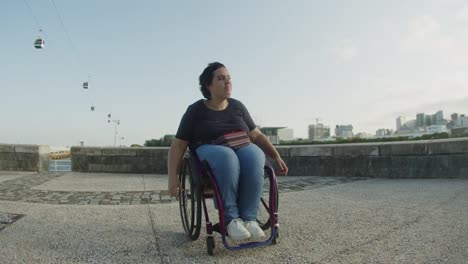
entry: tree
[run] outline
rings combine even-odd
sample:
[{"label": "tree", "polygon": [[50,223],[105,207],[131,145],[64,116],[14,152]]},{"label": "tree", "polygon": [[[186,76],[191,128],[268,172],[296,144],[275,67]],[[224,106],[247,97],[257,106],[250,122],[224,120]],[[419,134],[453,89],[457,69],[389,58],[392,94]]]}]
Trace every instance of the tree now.
[{"label": "tree", "polygon": [[154,139],[146,140],[144,144],[145,147],[155,147],[170,146],[174,140],[175,139],[175,135],[164,135],[162,138],[158,139]]}]

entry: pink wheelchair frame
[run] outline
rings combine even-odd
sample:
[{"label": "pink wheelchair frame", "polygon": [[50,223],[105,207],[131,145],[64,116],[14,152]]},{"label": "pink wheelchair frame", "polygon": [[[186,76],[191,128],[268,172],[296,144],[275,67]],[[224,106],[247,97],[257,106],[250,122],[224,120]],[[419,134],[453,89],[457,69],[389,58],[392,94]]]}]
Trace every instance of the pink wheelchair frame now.
[{"label": "pink wheelchair frame", "polygon": [[[200,161],[196,155],[187,151],[184,156],[182,163],[179,169],[179,203],[182,223],[186,234],[192,240],[197,240],[200,234],[201,229],[202,207],[204,212],[205,218],[207,235],[206,239],[208,255],[213,255],[213,250],[215,247],[213,232],[221,233],[223,245],[230,250],[235,250],[260,246],[270,244],[276,244],[279,236],[278,213],[278,194],[276,176],[273,168],[267,158],[264,168],[264,193],[268,189],[267,195],[262,195],[260,200],[258,222],[260,227],[264,230],[271,230],[270,234],[267,239],[263,241],[247,242],[234,245],[230,245],[226,239],[227,231],[225,227],[224,212],[220,196],[216,182],[210,167],[206,161]],[[218,208],[219,223],[213,225],[209,218],[208,210],[206,202],[206,198],[214,198]],[[267,214],[262,216],[262,212]],[[267,217],[269,219],[261,219]]]}]

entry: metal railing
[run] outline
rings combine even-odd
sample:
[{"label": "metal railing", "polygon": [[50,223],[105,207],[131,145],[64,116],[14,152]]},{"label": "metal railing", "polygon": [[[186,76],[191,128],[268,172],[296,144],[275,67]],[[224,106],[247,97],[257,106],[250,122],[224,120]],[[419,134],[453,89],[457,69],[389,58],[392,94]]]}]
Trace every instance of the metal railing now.
[{"label": "metal railing", "polygon": [[49,160],[49,172],[71,172],[71,159],[62,159],[60,160]]}]

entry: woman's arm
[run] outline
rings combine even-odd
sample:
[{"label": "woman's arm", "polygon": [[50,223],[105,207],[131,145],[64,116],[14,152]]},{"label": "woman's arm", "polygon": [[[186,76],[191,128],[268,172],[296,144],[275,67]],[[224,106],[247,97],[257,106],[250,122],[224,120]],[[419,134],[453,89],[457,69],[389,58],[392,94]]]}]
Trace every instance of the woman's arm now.
[{"label": "woman's arm", "polygon": [[272,158],[276,162],[279,167],[280,171],[280,174],[285,175],[287,175],[288,171],[288,168],[285,162],[283,161],[275,147],[274,147],[265,135],[257,128],[256,128],[249,132],[249,136],[252,142],[253,142],[261,148],[265,153],[268,157]]},{"label": "woman's arm", "polygon": [[178,192],[179,182],[177,172],[177,170],[188,145],[188,141],[181,140],[176,138],[171,145],[168,155],[168,164],[167,162],[168,170],[168,191],[170,196],[178,196]]}]

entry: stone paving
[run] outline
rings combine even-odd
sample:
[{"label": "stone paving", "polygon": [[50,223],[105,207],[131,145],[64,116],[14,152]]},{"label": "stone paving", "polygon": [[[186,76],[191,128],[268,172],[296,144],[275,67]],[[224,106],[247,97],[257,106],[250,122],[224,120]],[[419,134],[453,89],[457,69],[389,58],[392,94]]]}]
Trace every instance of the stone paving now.
[{"label": "stone paving", "polygon": [[[214,236],[216,246],[214,256],[208,256],[206,249],[206,227],[202,226],[202,232],[199,240],[191,241],[185,234],[181,224],[179,205],[175,202],[156,202],[167,185],[167,175],[103,174],[69,173],[57,175],[48,174],[0,172],[0,263],[250,263],[254,264],[267,263],[437,263],[468,264],[468,253],[466,249],[468,234],[468,180],[458,179],[373,179],[338,177],[278,177],[280,197],[280,239],[278,244],[245,250],[232,251],[225,248],[218,233]],[[129,193],[137,193],[135,203],[148,198],[145,205],[110,206],[90,205],[91,193],[99,205],[98,195],[111,195],[117,205]],[[153,192],[158,195],[143,197],[144,193]],[[74,200],[67,203],[73,196]]]},{"label": "stone paving", "polygon": [[18,214],[4,213],[0,212],[0,231],[13,223],[21,218],[24,215]]},{"label": "stone paving", "polygon": [[[33,189],[33,187],[58,178],[66,174],[60,174],[38,173],[19,177],[0,182],[0,200],[48,204],[76,204],[85,205],[89,204],[96,205],[120,205],[143,204],[152,204],[169,203],[175,200],[168,195],[167,190],[124,191],[61,191],[41,190]],[[318,188],[368,179],[360,177],[314,177],[301,177],[301,179],[289,179],[285,177],[278,178],[278,188],[280,193],[299,191]],[[141,176],[143,186],[144,186],[145,176]]]}]

